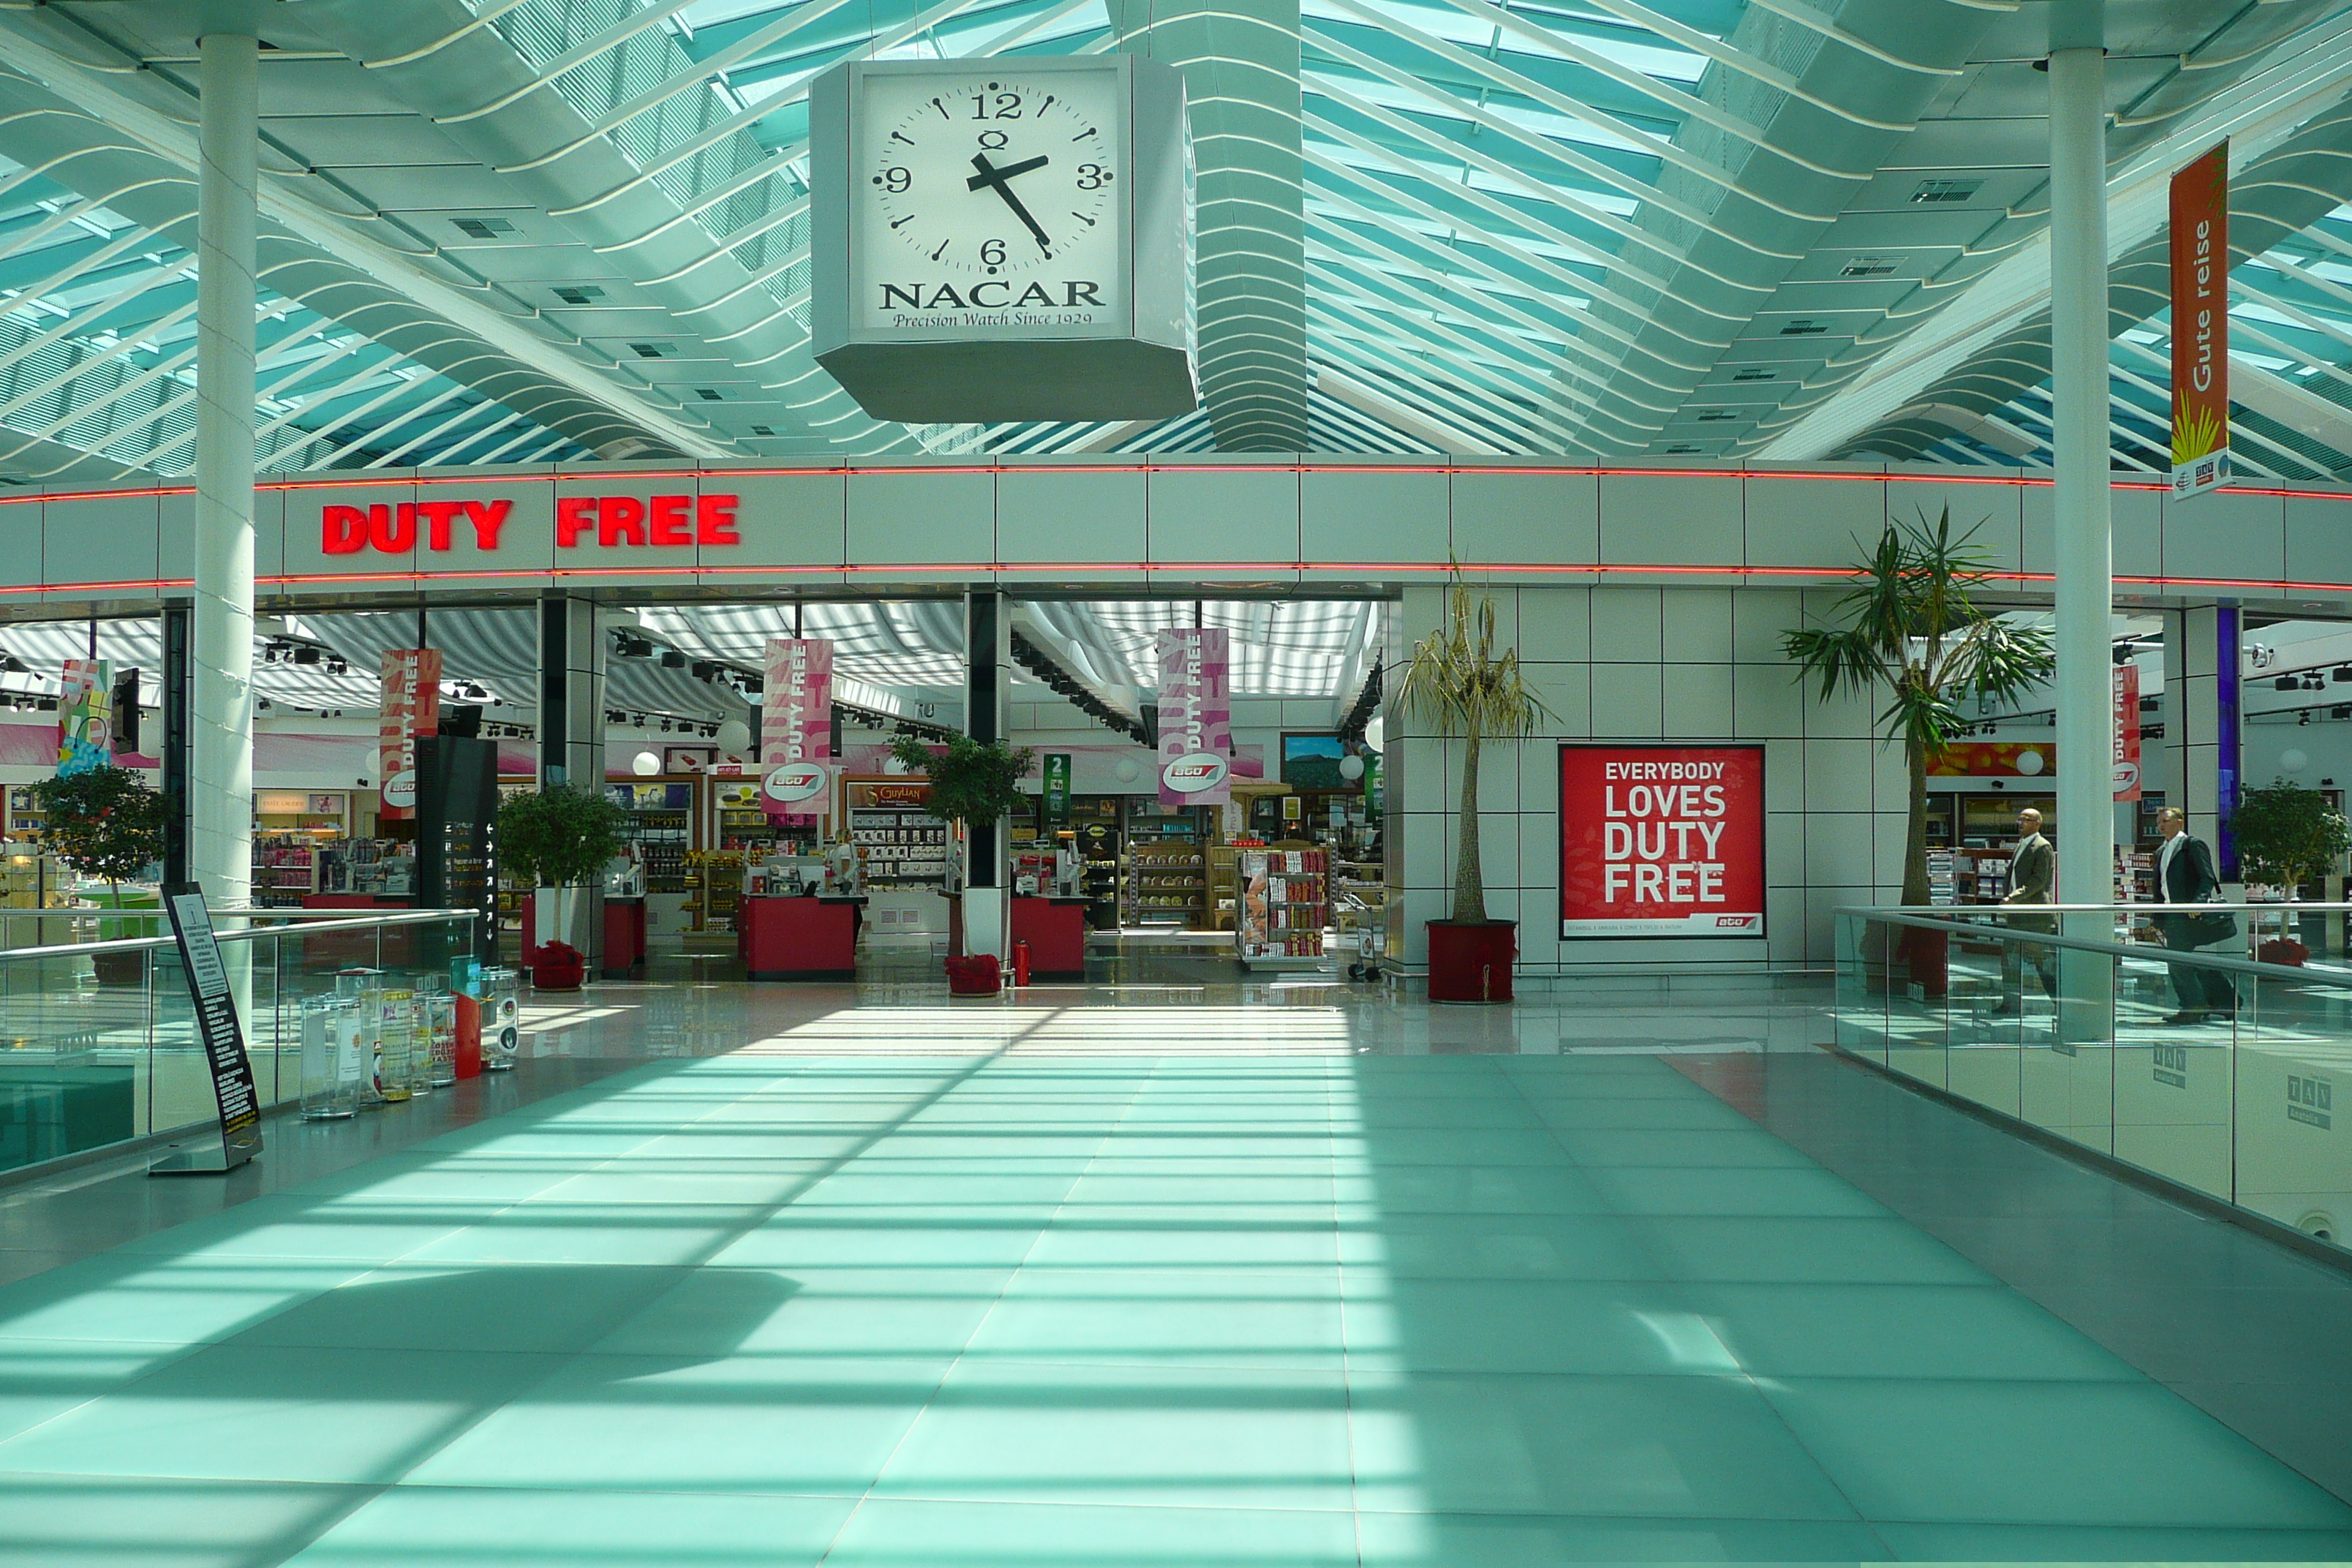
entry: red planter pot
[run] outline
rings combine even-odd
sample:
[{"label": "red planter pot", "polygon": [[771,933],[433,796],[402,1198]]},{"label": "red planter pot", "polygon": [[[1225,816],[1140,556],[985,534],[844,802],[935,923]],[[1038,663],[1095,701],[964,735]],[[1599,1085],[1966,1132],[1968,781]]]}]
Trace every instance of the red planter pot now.
[{"label": "red planter pot", "polygon": [[548,942],[541,945],[531,958],[532,986],[539,990],[577,990],[583,984],[586,963],[583,954],[564,942]]},{"label": "red planter pot", "polygon": [[995,955],[985,953],[959,957],[950,957],[945,960],[950,994],[957,996],[983,996],[997,994],[1002,988],[1001,966]]},{"label": "red planter pot", "polygon": [[1428,998],[1432,1001],[1479,1003],[1510,1002],[1513,998],[1513,969],[1517,952],[1516,921],[1459,922],[1447,921],[1425,922],[1429,943]]},{"label": "red planter pot", "polygon": [[1902,927],[1898,940],[1900,952],[1906,963],[1911,982],[1918,985],[1925,999],[1940,999],[1948,995],[1949,981],[1948,944],[1950,933],[1945,931]]}]

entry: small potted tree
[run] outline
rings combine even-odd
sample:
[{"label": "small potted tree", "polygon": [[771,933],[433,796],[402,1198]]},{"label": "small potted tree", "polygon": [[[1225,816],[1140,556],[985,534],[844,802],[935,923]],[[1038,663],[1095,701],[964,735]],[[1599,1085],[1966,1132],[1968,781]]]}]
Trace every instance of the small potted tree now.
[{"label": "small potted tree", "polygon": [[[592,790],[567,784],[510,797],[500,807],[498,821],[499,853],[507,866],[539,887],[553,888],[557,931],[567,935],[572,928],[580,885],[601,876],[606,864],[623,850],[622,813],[616,805]],[[585,955],[559,936],[524,955],[535,989],[577,990],[584,980]]]},{"label": "small potted tree", "polygon": [[[1018,783],[1031,768],[1034,754],[1029,748],[1013,749],[999,742],[984,744],[961,735],[937,749],[911,736],[899,736],[892,742],[892,755],[911,773],[927,773],[929,786],[928,811],[931,816],[968,828],[973,825],[999,823],[1009,816],[1019,796]],[[993,994],[1002,985],[995,954],[966,955],[963,951],[962,921],[955,921],[947,968],[952,994]]]},{"label": "small potted tree", "polygon": [[[2269,786],[2245,791],[2229,823],[2245,879],[2279,888],[2289,901],[2299,900],[2302,885],[2326,875],[2352,847],[2352,827],[2342,813],[2330,806],[2321,791],[2278,780]],[[2282,929],[2282,936],[2262,944],[2255,954],[2263,962],[2300,967],[2309,956],[2309,948]]]},{"label": "small potted tree", "polygon": [[[1869,557],[1857,565],[1858,584],[1836,600],[1832,615],[1840,624],[1787,633],[1782,643],[1801,681],[1814,680],[1824,701],[1845,690],[1876,690],[1888,700],[1878,719],[1884,743],[1900,743],[1906,765],[1908,814],[1900,904],[1909,909],[1929,905],[1926,813],[1927,766],[1963,721],[1955,700],[1965,694],[2004,701],[2049,679],[2056,668],[2048,632],[2003,621],[1974,602],[1972,592],[1985,580],[1990,563],[1969,546],[1969,535],[1951,539],[1948,507],[1935,524],[1887,525]],[[1948,932],[1906,928],[1898,942],[1881,928],[1873,939],[1879,951],[1865,956],[1886,975],[1898,951],[1928,997],[1948,994]]]},{"label": "small potted tree", "polygon": [[1463,743],[1456,866],[1451,919],[1426,922],[1429,950],[1428,996],[1433,1002],[1506,1002],[1512,1001],[1517,922],[1487,918],[1480,847],[1478,788],[1482,745],[1487,739],[1517,740],[1532,734],[1553,717],[1524,681],[1515,650],[1496,650],[1496,615],[1491,598],[1481,597],[1475,605],[1458,572],[1451,584],[1445,624],[1414,647],[1398,693],[1403,713]]},{"label": "small potted tree", "polygon": [[[166,808],[163,797],[128,770],[101,764],[76,773],[41,780],[33,786],[37,803],[47,816],[42,846],[72,870],[107,881],[109,907],[121,908],[121,883],[137,877],[163,857]],[[140,984],[144,968],[144,953],[135,952],[92,954],[93,968],[100,984],[113,986]],[[121,937],[124,921],[101,921],[100,940]]]}]

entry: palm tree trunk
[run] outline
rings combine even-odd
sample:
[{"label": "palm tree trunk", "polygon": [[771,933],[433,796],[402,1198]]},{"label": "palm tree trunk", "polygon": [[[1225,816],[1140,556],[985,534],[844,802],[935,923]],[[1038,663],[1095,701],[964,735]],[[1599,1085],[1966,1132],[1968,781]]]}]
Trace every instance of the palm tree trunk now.
[{"label": "palm tree trunk", "polygon": [[1907,907],[1927,906],[1930,900],[1927,859],[1926,826],[1927,757],[1925,745],[1914,738],[1905,742],[1908,790],[1908,816],[1900,903]]},{"label": "palm tree trunk", "polygon": [[1455,922],[1482,923],[1487,919],[1484,895],[1479,834],[1478,784],[1481,739],[1474,730],[1466,738],[1464,756],[1457,847],[1457,865],[1452,918]]}]

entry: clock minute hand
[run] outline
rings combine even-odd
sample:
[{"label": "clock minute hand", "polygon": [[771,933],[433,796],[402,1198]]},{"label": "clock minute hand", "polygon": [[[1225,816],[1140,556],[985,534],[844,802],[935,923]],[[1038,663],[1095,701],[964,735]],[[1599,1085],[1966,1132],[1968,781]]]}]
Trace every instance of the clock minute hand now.
[{"label": "clock minute hand", "polygon": [[971,161],[980,173],[970,184],[971,188],[977,190],[982,184],[992,187],[1030,230],[1044,252],[1050,256],[1052,243],[1050,237],[1006,183],[1010,175],[1042,164],[1045,161],[1041,158],[1000,171],[992,167],[983,154],[975,153]]}]

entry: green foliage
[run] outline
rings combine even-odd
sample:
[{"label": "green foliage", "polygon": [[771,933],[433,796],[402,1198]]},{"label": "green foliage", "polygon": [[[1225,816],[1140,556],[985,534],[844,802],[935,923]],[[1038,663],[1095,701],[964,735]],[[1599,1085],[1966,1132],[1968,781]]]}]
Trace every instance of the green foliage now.
[{"label": "green foliage", "polygon": [[2245,791],[2229,822],[2246,879],[2291,890],[2328,872],[2352,847],[2352,826],[2342,813],[2330,806],[2322,792],[2278,780],[2270,786]]},{"label": "green foliage", "polygon": [[1486,921],[1478,826],[1477,789],[1480,746],[1486,738],[1518,739],[1534,733],[1552,716],[1524,680],[1515,649],[1496,650],[1496,616],[1492,598],[1481,597],[1474,606],[1466,585],[1456,570],[1451,584],[1444,624],[1413,648],[1398,692],[1402,711],[1444,736],[1464,740],[1463,779],[1453,921],[1472,924]]},{"label": "green foliage", "polygon": [[1034,754],[1029,748],[1014,750],[1001,742],[980,743],[966,736],[954,736],[940,752],[914,737],[901,736],[892,741],[892,754],[911,772],[926,773],[931,784],[928,813],[938,819],[967,825],[999,821],[1011,813],[1019,797],[1018,784],[1033,764]]},{"label": "green foliage", "polygon": [[1798,680],[1815,680],[1824,701],[1847,689],[1883,689],[1890,697],[1877,721],[1886,741],[1903,744],[1910,771],[1912,829],[1906,857],[1903,903],[1924,904],[1927,899],[1924,820],[1926,762],[1947,747],[1964,719],[1956,703],[1964,695],[2007,701],[2051,677],[2056,665],[2047,630],[2003,623],[1978,604],[1972,595],[1986,580],[1990,559],[1969,546],[1974,530],[1954,540],[1948,507],[1931,526],[1923,514],[1916,527],[1888,523],[1876,547],[1856,568],[1860,582],[1832,606],[1832,626],[1805,627],[1784,636],[1783,649],[1799,667]]},{"label": "green foliage", "polygon": [[112,890],[163,857],[166,812],[163,797],[125,769],[102,764],[78,774],[44,779],[32,786],[40,807],[47,814],[43,845],[74,870],[105,879]]},{"label": "green foliage", "polygon": [[599,877],[604,865],[622,851],[624,812],[598,792],[567,784],[510,797],[500,806],[498,821],[498,852],[504,866],[538,885],[561,887]]}]

